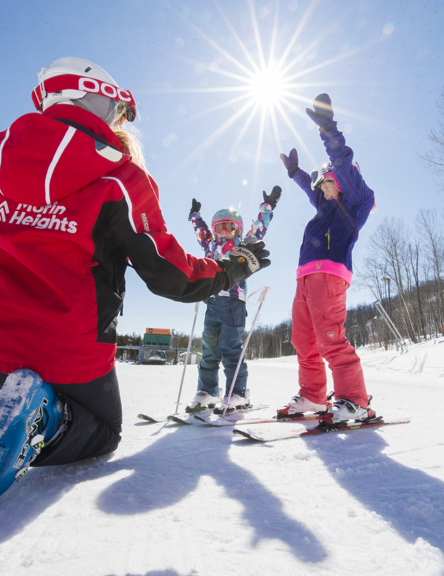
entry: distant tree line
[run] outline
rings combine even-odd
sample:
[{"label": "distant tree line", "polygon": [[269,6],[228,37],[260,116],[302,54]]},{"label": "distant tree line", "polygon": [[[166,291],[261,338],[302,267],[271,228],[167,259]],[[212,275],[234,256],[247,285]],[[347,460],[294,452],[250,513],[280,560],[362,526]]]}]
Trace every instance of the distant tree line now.
[{"label": "distant tree line", "polygon": [[[292,322],[290,318],[274,326],[268,325],[258,325],[253,331],[248,346],[245,357],[249,360],[260,358],[275,358],[285,356],[295,355],[295,351],[291,343]],[[243,338],[245,342],[247,336],[246,332]]]}]

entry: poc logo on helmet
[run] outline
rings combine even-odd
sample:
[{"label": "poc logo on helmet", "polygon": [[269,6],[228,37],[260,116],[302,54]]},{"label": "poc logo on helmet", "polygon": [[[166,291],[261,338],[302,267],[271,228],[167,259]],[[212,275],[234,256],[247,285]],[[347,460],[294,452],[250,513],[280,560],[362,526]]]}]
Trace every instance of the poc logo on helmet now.
[{"label": "poc logo on helmet", "polygon": [[114,99],[118,98],[119,99],[126,102],[131,102],[131,97],[127,91],[104,82],[101,82],[95,79],[85,77],[79,78],[79,90],[81,91],[101,94],[109,98]]}]

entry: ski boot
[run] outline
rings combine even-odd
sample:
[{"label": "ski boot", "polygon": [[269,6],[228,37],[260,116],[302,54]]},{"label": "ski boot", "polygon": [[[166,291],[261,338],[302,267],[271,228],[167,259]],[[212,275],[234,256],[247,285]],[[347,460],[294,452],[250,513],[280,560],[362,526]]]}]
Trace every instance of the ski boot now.
[{"label": "ski boot", "polygon": [[244,410],[252,407],[249,401],[250,392],[248,389],[246,392],[246,396],[244,397],[237,394],[232,394],[228,402],[228,395],[224,396],[223,400],[217,403],[214,408],[213,413],[219,415],[224,413],[226,407],[226,414]]},{"label": "ski boot", "polygon": [[376,420],[376,414],[372,408],[371,405],[372,396],[368,396],[368,404],[367,408],[363,408],[358,404],[350,400],[343,398],[339,398],[334,401],[332,406],[322,419],[322,424],[337,426],[352,421],[369,423]]},{"label": "ski boot", "polygon": [[277,419],[285,419],[302,417],[307,413],[322,414],[326,413],[331,408],[332,404],[328,401],[334,394],[333,392],[328,395],[326,404],[318,404],[313,402],[299,394],[293,397],[291,402],[282,408],[277,410]]},{"label": "ski boot", "polygon": [[62,402],[50,384],[44,382],[36,372],[28,369],[21,369],[9,374],[0,391],[0,495],[6,491],[15,480],[20,480],[43,448],[52,444],[59,440],[67,428],[68,422],[70,418],[69,407]]},{"label": "ski boot", "polygon": [[201,412],[209,408],[214,408],[218,401],[220,397],[214,397],[204,390],[199,390],[191,402],[190,401],[184,410],[188,413],[194,413]]}]

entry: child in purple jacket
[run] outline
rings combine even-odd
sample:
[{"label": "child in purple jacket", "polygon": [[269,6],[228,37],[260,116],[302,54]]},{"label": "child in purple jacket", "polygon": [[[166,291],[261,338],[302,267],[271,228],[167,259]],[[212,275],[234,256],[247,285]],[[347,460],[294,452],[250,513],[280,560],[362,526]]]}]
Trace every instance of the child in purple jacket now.
[{"label": "child in purple jacket", "polygon": [[[314,100],[314,110],[307,109],[307,114],[318,126],[330,163],[310,175],[299,168],[297,151],[293,148],[288,156],[281,154],[281,158],[291,178],[301,187],[316,210],[316,214],[307,224],[300,250],[299,265],[297,271],[297,288],[292,311],[293,328],[292,343],[297,352],[299,367],[299,392],[288,405],[278,411],[278,418],[309,412],[323,413],[328,410],[327,418],[336,423],[352,419],[362,421],[375,414],[368,406],[368,398],[360,359],[345,336],[346,302],[346,291],[351,283],[352,275],[352,250],[375,202],[373,191],[364,182],[358,166],[353,163],[353,151],[346,145],[344,135],[336,129],[330,97],[326,94],[321,94]],[[323,359],[327,360],[333,376],[335,400],[332,406],[327,406],[326,387],[326,373]]]}]

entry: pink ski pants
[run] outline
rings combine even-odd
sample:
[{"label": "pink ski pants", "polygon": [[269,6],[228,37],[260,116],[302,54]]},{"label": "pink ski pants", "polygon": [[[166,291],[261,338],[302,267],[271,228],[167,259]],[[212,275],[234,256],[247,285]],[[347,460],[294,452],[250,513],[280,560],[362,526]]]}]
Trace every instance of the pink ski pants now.
[{"label": "pink ski pants", "polygon": [[359,357],[345,336],[346,304],[346,292],[348,285],[344,279],[330,274],[316,273],[297,279],[297,288],[292,310],[293,329],[292,334],[292,343],[296,350],[299,364],[299,376],[300,394],[313,402],[321,404],[326,403],[326,389],[327,383],[325,366],[323,358],[327,361],[333,377],[335,397],[349,399],[363,407],[367,407],[368,399],[363,373]]}]

